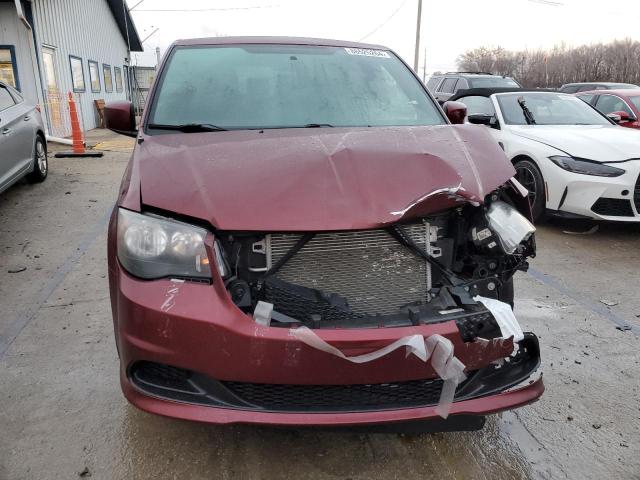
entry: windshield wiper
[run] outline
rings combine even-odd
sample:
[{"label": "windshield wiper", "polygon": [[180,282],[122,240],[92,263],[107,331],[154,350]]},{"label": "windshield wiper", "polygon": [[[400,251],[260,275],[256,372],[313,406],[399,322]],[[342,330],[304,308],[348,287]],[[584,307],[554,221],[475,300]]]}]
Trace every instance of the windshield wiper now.
[{"label": "windshield wiper", "polygon": [[171,125],[173,124],[160,124],[152,123],[147,125],[148,128],[164,130],[173,130],[187,133],[208,132],[222,131],[226,131],[227,129],[210,124],[204,123],[194,123]]},{"label": "windshield wiper", "polygon": [[517,101],[521,108],[523,112],[526,121],[528,125],[535,125],[536,123],[532,113],[527,106],[523,96],[522,98],[522,96],[517,99]]}]

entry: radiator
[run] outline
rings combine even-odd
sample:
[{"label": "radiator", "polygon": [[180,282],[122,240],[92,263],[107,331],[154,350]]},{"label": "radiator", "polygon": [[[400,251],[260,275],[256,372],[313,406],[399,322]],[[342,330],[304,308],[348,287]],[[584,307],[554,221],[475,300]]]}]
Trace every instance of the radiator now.
[{"label": "radiator", "polygon": [[[401,306],[417,302],[423,303],[428,300],[428,292],[431,288],[431,272],[429,264],[400,243],[385,230],[362,230],[317,234],[278,271],[275,276],[287,282],[336,294],[346,298],[351,309],[357,313],[371,315],[396,313]],[[266,237],[267,263],[270,267],[290,250],[300,238],[301,234],[277,233]],[[437,237],[437,228],[425,222],[405,225],[404,229],[417,245],[429,252]]]}]

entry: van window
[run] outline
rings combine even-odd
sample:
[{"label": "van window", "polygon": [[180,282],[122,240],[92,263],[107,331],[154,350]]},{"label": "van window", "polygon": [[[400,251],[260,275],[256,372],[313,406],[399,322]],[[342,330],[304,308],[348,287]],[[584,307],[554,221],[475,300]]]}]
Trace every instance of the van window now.
[{"label": "van window", "polygon": [[318,46],[280,45],[247,45],[243,46],[209,46],[179,47],[174,49],[161,75],[150,113],[149,124],[180,125],[194,123],[205,123],[228,129],[297,128],[312,124],[331,126],[403,126],[444,124],[445,120],[425,90],[423,85],[395,55],[387,51]]}]

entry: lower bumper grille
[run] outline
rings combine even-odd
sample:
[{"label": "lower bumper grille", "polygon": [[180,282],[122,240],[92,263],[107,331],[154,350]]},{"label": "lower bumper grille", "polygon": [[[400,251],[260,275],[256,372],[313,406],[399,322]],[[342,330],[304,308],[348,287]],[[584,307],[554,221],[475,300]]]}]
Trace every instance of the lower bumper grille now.
[{"label": "lower bumper grille", "polygon": [[443,381],[438,379],[381,384],[363,385],[292,385],[264,384],[233,382],[220,382],[237,396],[250,404],[259,405],[265,409],[277,411],[286,411],[306,409],[325,411],[349,411],[390,407],[403,408],[437,404],[441,392]]},{"label": "lower bumper grille", "polygon": [[634,202],[636,210],[637,213],[640,214],[640,174],[636,182],[634,190]]},{"label": "lower bumper grille", "polygon": [[[593,212],[604,216],[633,217],[634,213],[629,200],[600,197],[591,208]],[[638,190],[638,186],[636,186],[636,191]]]},{"label": "lower bumper grille", "polygon": [[[132,365],[128,376],[132,384],[145,394],[158,398],[185,403],[214,407],[258,411],[319,413],[323,412],[372,411],[433,406],[438,403],[443,383],[440,378],[372,384],[328,385],[299,385],[220,381],[199,373],[153,362],[141,361]],[[490,365],[474,372],[467,372],[468,379],[459,385],[455,397],[456,401],[480,397],[497,393],[520,383],[531,375],[540,365],[538,338],[526,332],[517,354],[502,366]]]}]

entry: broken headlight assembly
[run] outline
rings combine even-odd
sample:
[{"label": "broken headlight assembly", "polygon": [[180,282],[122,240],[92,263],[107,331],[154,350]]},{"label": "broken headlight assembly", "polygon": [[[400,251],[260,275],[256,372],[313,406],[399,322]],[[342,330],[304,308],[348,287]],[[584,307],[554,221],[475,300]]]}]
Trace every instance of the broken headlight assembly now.
[{"label": "broken headlight assembly", "polygon": [[[117,252],[120,263],[132,275],[145,279],[156,279],[166,277],[175,277],[205,279],[211,279],[210,262],[205,247],[204,240],[207,233],[206,229],[165,218],[132,212],[121,208],[118,212],[117,235]],[[220,267],[222,276],[224,273],[223,263],[217,262]],[[216,243],[216,256],[220,254]]]},{"label": "broken headlight assembly", "polygon": [[529,239],[536,229],[522,214],[512,206],[503,201],[494,201],[487,210],[486,215],[489,227],[496,235],[505,253],[513,254],[521,243]]},{"label": "broken headlight assembly", "polygon": [[520,245],[531,237],[536,229],[527,218],[511,205],[501,200],[491,202],[484,214],[471,230],[471,237],[474,244],[482,250],[493,252],[503,252],[509,254],[514,254]]}]

